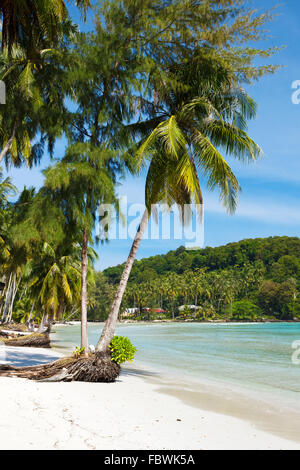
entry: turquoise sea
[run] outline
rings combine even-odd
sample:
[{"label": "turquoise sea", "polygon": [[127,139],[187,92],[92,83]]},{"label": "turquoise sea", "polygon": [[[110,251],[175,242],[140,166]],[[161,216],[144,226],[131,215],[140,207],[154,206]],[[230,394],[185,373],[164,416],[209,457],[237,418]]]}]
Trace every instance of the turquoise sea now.
[{"label": "turquoise sea", "polygon": [[[185,382],[201,383],[238,391],[244,391],[260,398],[265,398],[300,410],[300,365],[293,364],[292,356],[295,351],[292,346],[295,341],[299,341],[300,350],[300,324],[294,323],[235,324],[191,323],[158,323],[156,324],[122,324],[118,326],[117,334],[127,336],[138,349],[134,365],[148,371]],[[52,339],[54,348],[73,350],[80,342],[80,324],[55,327]],[[89,324],[89,344],[96,344],[102,328],[103,324]]]}]

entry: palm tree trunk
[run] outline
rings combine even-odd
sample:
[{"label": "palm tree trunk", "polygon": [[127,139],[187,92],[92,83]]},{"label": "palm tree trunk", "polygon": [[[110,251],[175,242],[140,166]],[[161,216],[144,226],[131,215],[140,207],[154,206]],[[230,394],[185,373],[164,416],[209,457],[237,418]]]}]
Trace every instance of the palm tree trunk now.
[{"label": "palm tree trunk", "polygon": [[28,328],[28,329],[32,329],[31,326],[32,326],[31,324],[31,320],[33,313],[35,305],[35,299],[32,304],[32,305],[28,319],[26,322],[26,324]]},{"label": "palm tree trunk", "polygon": [[45,325],[46,321],[46,314],[44,311],[42,318],[38,331],[40,333],[44,332]]},{"label": "palm tree trunk", "polygon": [[9,324],[12,320],[13,310],[16,297],[22,277],[21,275],[17,283],[17,278],[15,273],[14,284],[14,290],[12,296],[10,307],[9,320]]},{"label": "palm tree trunk", "polygon": [[57,314],[57,320],[58,322],[62,322],[63,320],[64,304],[62,300],[60,300],[60,302]]},{"label": "palm tree trunk", "polygon": [[75,308],[77,309],[73,309],[70,315],[66,318],[65,317],[65,322],[68,322],[74,315],[78,313],[79,309],[80,308]]},{"label": "palm tree trunk", "polygon": [[5,157],[8,152],[11,148],[13,141],[14,140],[17,126],[17,122],[15,122],[12,133],[11,137],[9,139],[3,148],[0,154],[0,164]]},{"label": "palm tree trunk", "polygon": [[1,323],[5,323],[7,315],[8,308],[10,296],[12,279],[12,274],[10,274],[8,284],[6,290],[5,299],[3,307],[3,311],[2,316]]},{"label": "palm tree trunk", "polygon": [[107,352],[109,349],[109,345],[114,335],[115,331],[120,307],[130,274],[136,255],[142,240],[144,234],[148,224],[149,218],[147,208],[144,213],[140,224],[135,237],[127,260],[121,277],[120,283],[117,290],[111,309],[110,313],[107,319],[100,338],[97,345],[96,350],[98,352]]},{"label": "palm tree trunk", "polygon": [[7,281],[5,277],[3,277],[2,280],[4,284],[3,290],[1,291],[0,292],[0,313],[2,312],[2,308],[4,303],[6,291],[6,285]]},{"label": "palm tree trunk", "polygon": [[84,348],[84,355],[88,357],[88,343],[87,322],[87,264],[88,266],[87,248],[88,242],[87,231],[88,230],[84,229],[82,247],[82,259],[81,282],[81,347]]},{"label": "palm tree trunk", "polygon": [[24,294],[26,294],[28,286],[28,285],[27,283],[21,293],[19,300],[20,302],[22,299]]},{"label": "palm tree trunk", "polygon": [[12,316],[12,312],[14,301],[16,289],[16,274],[14,274],[13,277],[11,292],[10,301],[9,300],[7,319],[7,323],[11,323]]}]

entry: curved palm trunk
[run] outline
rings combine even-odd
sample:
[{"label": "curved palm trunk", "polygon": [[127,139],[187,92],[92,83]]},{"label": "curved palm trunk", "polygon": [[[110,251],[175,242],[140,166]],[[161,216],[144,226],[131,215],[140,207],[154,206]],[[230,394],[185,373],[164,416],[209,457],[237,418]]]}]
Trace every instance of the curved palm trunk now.
[{"label": "curved palm trunk", "polygon": [[45,327],[47,316],[45,312],[43,312],[42,320],[41,321],[38,331],[38,333],[43,333],[45,329]]},{"label": "curved palm trunk", "polygon": [[5,157],[8,152],[11,148],[13,141],[14,140],[17,126],[17,122],[15,122],[11,137],[9,139],[3,148],[0,154],[0,164]]},{"label": "curved palm trunk", "polygon": [[16,274],[14,274],[13,277],[11,291],[11,293],[9,301],[8,310],[6,319],[6,323],[11,323],[13,306],[14,302],[15,295],[16,291]]},{"label": "curved palm trunk", "polygon": [[88,242],[87,232],[84,228],[82,247],[82,259],[81,282],[81,347],[84,348],[84,355],[88,357],[88,345],[87,322],[87,274],[88,258],[87,254]]},{"label": "curved palm trunk", "polygon": [[26,324],[29,330],[33,330],[32,317],[35,305],[35,301],[36,303],[35,299],[32,304],[32,305],[28,319],[26,322]]},{"label": "curved palm trunk", "polygon": [[97,352],[107,352],[109,349],[109,345],[114,335],[118,317],[119,310],[128,281],[131,270],[138,250],[144,234],[148,224],[149,218],[148,212],[149,211],[145,210],[134,240],[126,263],[121,277],[120,283],[117,290],[111,309],[110,313],[107,319],[104,327],[102,333],[101,337],[98,342],[96,349]]},{"label": "curved palm trunk", "polygon": [[12,274],[10,274],[7,287],[6,288],[5,301],[4,299],[3,311],[2,316],[1,323],[5,323],[7,318],[8,309],[11,295],[12,283]]},{"label": "curved palm trunk", "polygon": [[17,282],[17,277],[15,273],[14,282],[14,288],[11,301],[9,313],[9,324],[12,320],[12,317],[13,313],[14,305],[16,297],[19,287],[22,277],[21,275],[18,280]]}]

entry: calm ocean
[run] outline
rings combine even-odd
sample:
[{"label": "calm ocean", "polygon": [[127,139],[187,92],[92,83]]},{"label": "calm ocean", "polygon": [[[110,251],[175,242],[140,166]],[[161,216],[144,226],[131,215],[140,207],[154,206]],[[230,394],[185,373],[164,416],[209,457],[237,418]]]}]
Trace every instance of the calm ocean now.
[{"label": "calm ocean", "polygon": [[[300,365],[292,364],[292,355],[295,351],[292,347],[293,342],[300,341],[300,324],[292,323],[236,324],[228,324],[179,323],[173,324],[123,324],[118,326],[117,334],[127,336],[138,349],[136,356],[135,364],[145,369],[188,382],[188,381],[211,384],[218,386],[251,392],[262,397],[271,398],[300,409]],[[80,343],[80,324],[70,326],[57,326],[52,336],[54,348],[73,349]],[[89,344],[96,344],[103,325],[99,324],[89,324]]]}]

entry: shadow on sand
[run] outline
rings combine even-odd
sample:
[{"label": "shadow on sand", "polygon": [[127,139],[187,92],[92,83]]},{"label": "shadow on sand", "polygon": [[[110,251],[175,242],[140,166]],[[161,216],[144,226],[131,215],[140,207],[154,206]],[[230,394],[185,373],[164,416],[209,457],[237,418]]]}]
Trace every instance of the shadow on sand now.
[{"label": "shadow on sand", "polygon": [[128,367],[122,367],[122,371],[121,374],[124,375],[130,376],[145,377],[158,377],[159,375],[158,373],[152,372],[147,370],[134,368]]},{"label": "shadow on sand", "polygon": [[44,351],[40,353],[33,349],[28,351],[24,348],[21,350],[17,350],[13,347],[8,348],[4,348],[0,347],[0,364],[7,364],[11,365],[15,367],[24,367],[38,365],[46,364],[54,361],[59,359],[61,356],[53,354],[48,354]]}]

